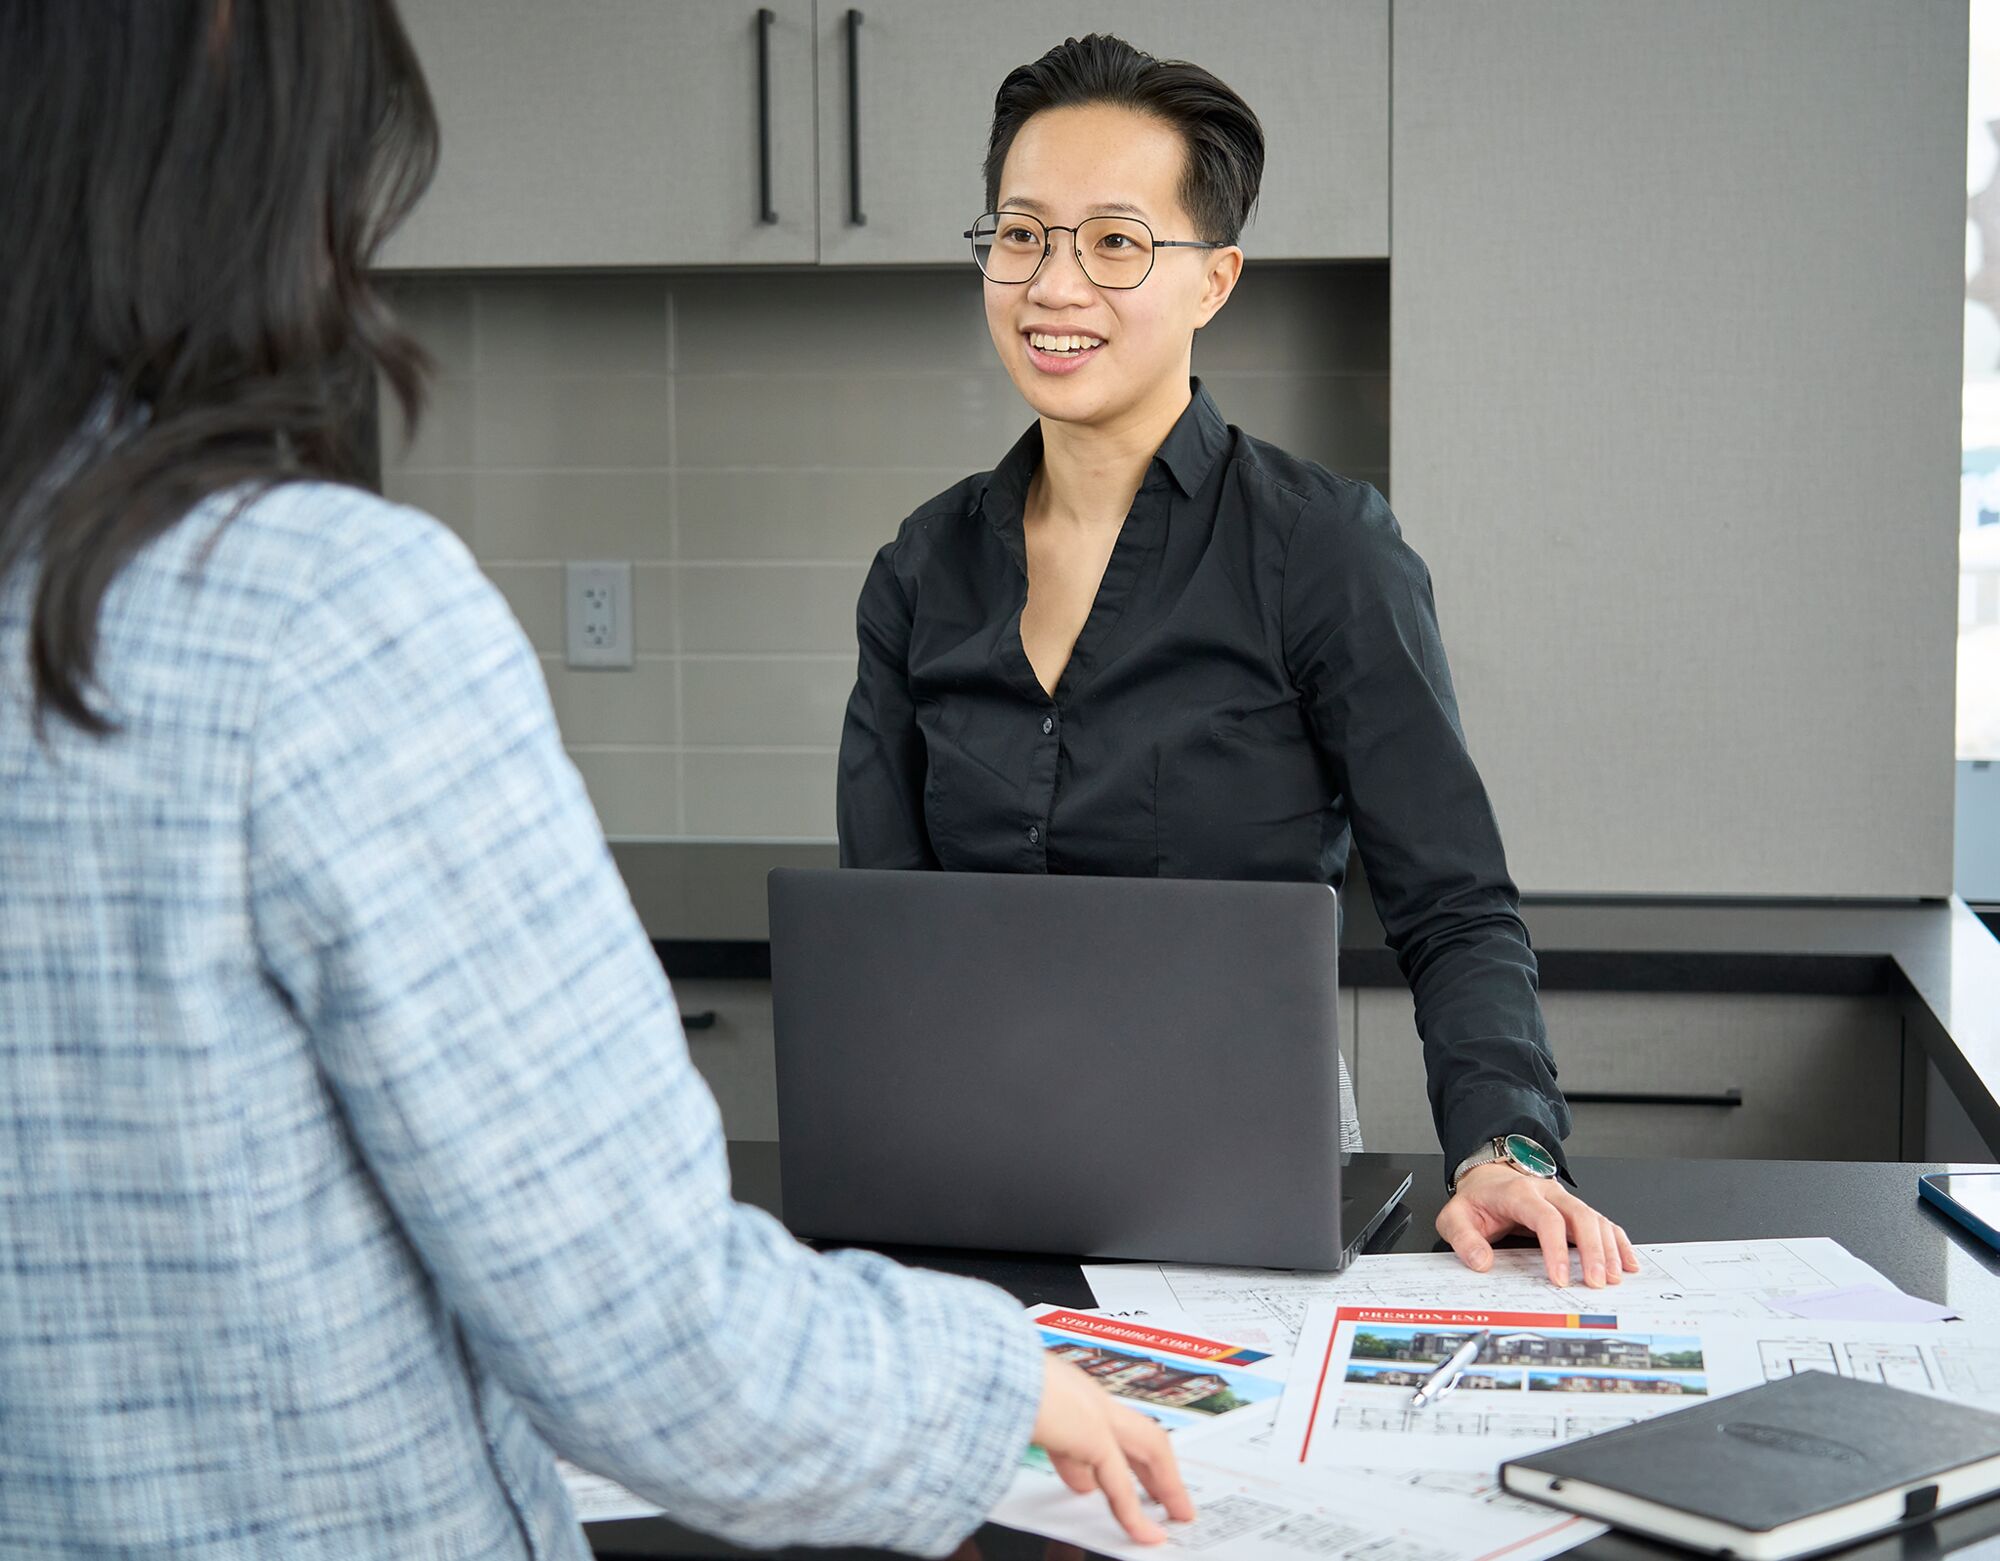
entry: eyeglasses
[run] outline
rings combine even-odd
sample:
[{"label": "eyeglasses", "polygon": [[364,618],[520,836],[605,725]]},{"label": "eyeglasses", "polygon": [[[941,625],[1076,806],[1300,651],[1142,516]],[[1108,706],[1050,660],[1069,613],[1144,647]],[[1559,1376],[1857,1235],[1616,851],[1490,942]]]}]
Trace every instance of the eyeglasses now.
[{"label": "eyeglasses", "polygon": [[1149,276],[1158,250],[1166,248],[1217,249],[1225,246],[1218,242],[1158,240],[1144,221],[1130,216],[1094,216],[1072,227],[1048,226],[1029,214],[1003,211],[983,214],[963,236],[970,240],[975,262],[987,280],[1006,285],[1024,285],[1033,279],[1051,252],[1055,233],[1069,233],[1082,274],[1096,287],[1114,290],[1136,288]]}]

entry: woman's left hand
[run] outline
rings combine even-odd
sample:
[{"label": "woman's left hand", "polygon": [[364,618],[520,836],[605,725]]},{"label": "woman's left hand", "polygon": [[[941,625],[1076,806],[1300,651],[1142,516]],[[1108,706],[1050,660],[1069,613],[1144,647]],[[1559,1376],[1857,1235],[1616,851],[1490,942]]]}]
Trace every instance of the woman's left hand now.
[{"label": "woman's left hand", "polygon": [[1503,1162],[1476,1166],[1458,1180],[1456,1192],[1439,1213],[1435,1228],[1468,1268],[1485,1273],[1493,1262],[1491,1241],[1519,1230],[1539,1240],[1550,1282],[1563,1287],[1572,1283],[1569,1249],[1573,1244],[1580,1258],[1584,1284],[1593,1288],[1620,1283],[1625,1272],[1637,1272],[1641,1265],[1623,1229],[1585,1203],[1558,1180],[1525,1175]]}]

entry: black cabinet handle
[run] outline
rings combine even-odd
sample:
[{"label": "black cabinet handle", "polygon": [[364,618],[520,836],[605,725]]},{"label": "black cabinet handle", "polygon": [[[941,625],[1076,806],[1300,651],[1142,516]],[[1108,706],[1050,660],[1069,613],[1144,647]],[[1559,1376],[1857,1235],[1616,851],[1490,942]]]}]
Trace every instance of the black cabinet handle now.
[{"label": "black cabinet handle", "polygon": [[859,34],[864,14],[858,9],[850,8],[846,13],[850,208],[849,221],[852,226],[866,226],[866,217],[862,207],[859,96]]},{"label": "black cabinet handle", "polygon": [[679,1015],[683,1032],[704,1031],[714,1028],[717,1023],[718,1015],[713,1009],[694,1012],[683,1012]]},{"label": "black cabinet handle", "polygon": [[767,225],[778,222],[772,194],[772,153],[770,91],[770,35],[776,14],[769,8],[759,8],[757,19],[760,222]]},{"label": "black cabinet handle", "polygon": [[1736,1108],[1745,1104],[1741,1088],[1730,1088],[1716,1094],[1659,1092],[1591,1091],[1564,1091],[1566,1100],[1572,1104],[1623,1104]]}]

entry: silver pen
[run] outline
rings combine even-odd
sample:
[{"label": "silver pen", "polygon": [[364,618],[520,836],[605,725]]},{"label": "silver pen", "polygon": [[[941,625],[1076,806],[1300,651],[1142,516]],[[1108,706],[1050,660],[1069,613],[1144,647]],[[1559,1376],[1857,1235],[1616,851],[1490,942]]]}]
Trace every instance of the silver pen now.
[{"label": "silver pen", "polygon": [[1420,1409],[1456,1385],[1457,1379],[1478,1356],[1490,1333],[1490,1329],[1481,1329],[1469,1337],[1415,1389],[1410,1408]]}]

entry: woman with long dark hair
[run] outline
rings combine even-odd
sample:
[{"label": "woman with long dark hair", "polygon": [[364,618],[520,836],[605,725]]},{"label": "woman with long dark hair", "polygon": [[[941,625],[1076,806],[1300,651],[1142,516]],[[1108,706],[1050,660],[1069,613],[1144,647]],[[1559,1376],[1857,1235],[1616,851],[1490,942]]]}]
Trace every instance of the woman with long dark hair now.
[{"label": "woman with long dark hair", "polygon": [[1034,1436],[1077,1488],[1099,1487],[1130,1533],[1151,1538],[1128,1467],[1182,1518],[1190,1514],[1162,1433],[1041,1353],[1019,1310],[997,1291],[855,1254],[811,1256],[768,1217],[732,1204],[716,1109],[690,1066],[669,992],[556,732],[534,652],[450,532],[354,487],[351,435],[378,373],[413,412],[423,364],[370,285],[369,259],[429,176],[438,137],[422,79],[390,0],[0,0],[0,1121],[0,1548],[17,1553],[164,1551],[292,1558],[586,1556],[550,1448],[621,1481],[699,1527],[749,1541],[871,1542],[941,1553],[982,1518]]},{"label": "woman with long dark hair", "polygon": [[[1009,73],[998,90],[985,167],[985,210],[967,232],[998,357],[1038,419],[993,471],[969,478],[919,508],[877,557],[858,606],[860,665],[841,740],[838,816],[842,863],[870,867],[1343,882],[1351,844],[1359,846],[1389,938],[1412,988],[1451,1193],[1437,1228],[1471,1267],[1489,1266],[1493,1238],[1523,1230],[1539,1238],[1552,1281],[1568,1282],[1573,1242],[1586,1285],[1614,1284],[1638,1262],[1624,1231],[1563,1186],[1560,1142],[1569,1125],[1536,995],[1537,971],[1491,809],[1463,740],[1428,577],[1379,492],[1234,429],[1191,373],[1194,338],[1225,306],[1243,272],[1239,236],[1260,191],[1264,134],[1248,104],[1207,70],[1095,34],[1068,41]],[[1360,1147],[1349,1090],[1342,1088],[1342,1145]]]}]

